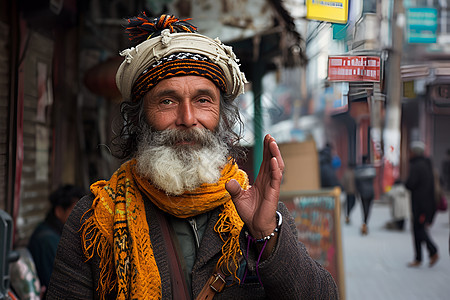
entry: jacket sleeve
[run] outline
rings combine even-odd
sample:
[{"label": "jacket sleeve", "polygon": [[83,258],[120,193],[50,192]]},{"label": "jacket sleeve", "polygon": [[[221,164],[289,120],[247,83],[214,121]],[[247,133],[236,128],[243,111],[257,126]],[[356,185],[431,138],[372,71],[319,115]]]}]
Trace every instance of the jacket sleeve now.
[{"label": "jacket sleeve", "polygon": [[[271,255],[265,260],[259,264],[258,272],[264,287],[267,299],[339,299],[338,290],[335,282],[331,274],[318,263],[310,257],[304,245],[298,241],[295,223],[290,213],[283,203],[280,202],[278,209],[283,214],[283,223],[280,230],[276,247]],[[256,253],[249,253],[247,261],[249,268],[254,268],[257,257]],[[241,234],[241,247],[244,247],[245,239]]]},{"label": "jacket sleeve", "polygon": [[406,188],[411,191],[415,189],[418,183],[419,179],[419,174],[415,163],[410,163],[410,167],[409,174],[407,180],[405,184]]},{"label": "jacket sleeve", "polygon": [[56,254],[53,271],[51,277],[47,295],[47,299],[94,299],[93,293],[94,289],[94,282],[91,270],[91,265],[86,260],[81,247],[81,240],[79,230],[84,212],[88,210],[93,199],[87,196],[78,201],[64,227],[60,242]]},{"label": "jacket sleeve", "polygon": [[[431,201],[434,201],[434,197],[429,195],[433,195],[433,190],[426,189],[424,185],[424,179],[427,175],[427,169],[422,161],[416,161],[411,163],[410,164],[410,169],[408,178],[405,184],[406,188],[411,191],[411,198],[413,217],[417,219],[424,214],[427,222],[431,222],[434,214],[429,208]],[[428,200],[433,199],[430,201]]]}]

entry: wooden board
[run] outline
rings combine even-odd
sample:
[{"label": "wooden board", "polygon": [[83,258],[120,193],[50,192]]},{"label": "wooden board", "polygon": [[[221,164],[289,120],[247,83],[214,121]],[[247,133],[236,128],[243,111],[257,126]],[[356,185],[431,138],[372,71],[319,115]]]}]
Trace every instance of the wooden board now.
[{"label": "wooden board", "polygon": [[324,189],[312,191],[298,191],[282,192],[279,199],[285,204],[291,213],[295,221],[298,232],[298,238],[306,247],[310,255],[314,259],[330,272],[337,284],[339,289],[340,299],[345,299],[345,282],[342,255],[342,250],[340,218],[340,188]]}]

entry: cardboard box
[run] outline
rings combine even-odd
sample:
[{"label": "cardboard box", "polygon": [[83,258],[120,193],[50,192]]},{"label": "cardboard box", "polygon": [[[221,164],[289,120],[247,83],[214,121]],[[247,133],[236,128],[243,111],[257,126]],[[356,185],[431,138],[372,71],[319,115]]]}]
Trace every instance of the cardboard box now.
[{"label": "cardboard box", "polygon": [[312,139],[302,142],[295,142],[279,144],[279,146],[285,165],[285,169],[281,189],[282,192],[291,191],[312,190],[316,190],[320,189],[320,174],[318,153],[316,147],[315,141]]}]

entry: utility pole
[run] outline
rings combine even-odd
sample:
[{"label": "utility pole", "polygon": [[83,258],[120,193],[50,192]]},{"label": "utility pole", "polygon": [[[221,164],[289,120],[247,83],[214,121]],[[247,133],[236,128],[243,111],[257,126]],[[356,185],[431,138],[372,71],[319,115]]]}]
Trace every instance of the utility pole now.
[{"label": "utility pole", "polygon": [[400,72],[403,44],[403,32],[405,25],[405,17],[403,1],[392,0],[393,4],[393,11],[391,33],[392,31],[392,46],[388,55],[388,69],[386,73],[387,93],[387,99],[385,125],[383,134],[384,148],[384,161],[383,184],[385,190],[390,188],[399,175],[401,131],[401,111],[402,89],[401,70]]},{"label": "utility pole", "polygon": [[253,39],[253,51],[252,74],[252,87],[254,98],[254,115],[253,124],[254,136],[253,159],[253,164],[254,180],[257,177],[263,157],[263,127],[262,108],[261,101],[263,90],[262,83],[262,79],[265,72],[265,63],[260,56],[261,39],[260,36],[255,36]]}]

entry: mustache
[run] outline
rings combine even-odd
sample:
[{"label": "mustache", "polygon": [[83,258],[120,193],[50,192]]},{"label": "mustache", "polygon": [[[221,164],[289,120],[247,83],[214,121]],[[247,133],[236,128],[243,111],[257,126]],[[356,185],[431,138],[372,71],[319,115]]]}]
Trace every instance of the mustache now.
[{"label": "mustache", "polygon": [[205,147],[210,147],[218,142],[218,137],[214,133],[207,129],[197,128],[193,128],[188,130],[172,129],[168,129],[161,131],[152,131],[147,137],[147,143],[153,146],[163,146],[176,147],[180,145],[185,143],[194,144],[198,146]]}]

